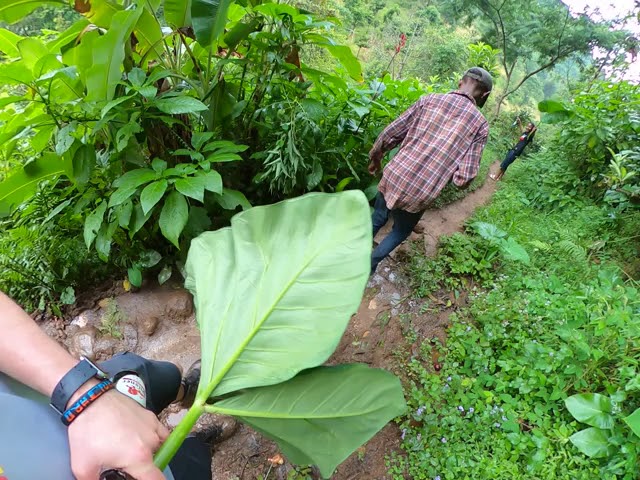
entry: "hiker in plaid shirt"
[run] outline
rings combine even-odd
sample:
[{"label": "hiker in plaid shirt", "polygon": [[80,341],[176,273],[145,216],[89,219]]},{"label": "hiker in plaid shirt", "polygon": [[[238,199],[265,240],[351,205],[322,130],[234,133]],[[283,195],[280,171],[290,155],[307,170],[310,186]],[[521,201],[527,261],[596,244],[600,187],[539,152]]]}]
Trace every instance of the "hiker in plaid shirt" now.
[{"label": "hiker in plaid shirt", "polygon": [[369,172],[375,176],[381,169],[381,162],[386,152],[401,144],[397,153],[384,169],[379,185],[372,218],[374,236],[387,222],[390,216],[394,219],[392,230],[373,251],[370,271],[375,272],[377,265],[408,237],[426,209],[437,197],[450,181],[460,188],[466,188],[477,174],[482,154],[488,135],[488,123],[478,109],[484,105],[492,89],[492,78],[486,70],[475,67],[468,70],[458,84],[458,90],[445,94],[432,94],[424,96],[407,110],[381,133],[370,152]]}]

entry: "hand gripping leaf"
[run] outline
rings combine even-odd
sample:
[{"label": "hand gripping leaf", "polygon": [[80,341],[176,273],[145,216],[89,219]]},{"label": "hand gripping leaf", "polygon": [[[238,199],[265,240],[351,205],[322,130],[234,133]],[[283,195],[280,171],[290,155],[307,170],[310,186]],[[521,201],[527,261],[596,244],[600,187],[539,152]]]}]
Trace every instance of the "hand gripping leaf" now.
[{"label": "hand gripping leaf", "polygon": [[156,464],[165,466],[203,410],[234,415],[276,441],[292,462],[318,465],[323,475],[329,476],[335,467],[360,445],[369,439],[387,422],[404,411],[405,405],[399,380],[389,373],[359,365],[314,368],[325,362],[334,351],[353,313],[357,310],[370,269],[371,226],[367,201],[362,192],[351,191],[338,194],[311,194],[269,206],[252,208],[234,217],[230,228],[205,233],[193,241],[188,255],[186,285],[194,295],[197,315],[202,335],[202,377],[194,406],[157,455]]}]

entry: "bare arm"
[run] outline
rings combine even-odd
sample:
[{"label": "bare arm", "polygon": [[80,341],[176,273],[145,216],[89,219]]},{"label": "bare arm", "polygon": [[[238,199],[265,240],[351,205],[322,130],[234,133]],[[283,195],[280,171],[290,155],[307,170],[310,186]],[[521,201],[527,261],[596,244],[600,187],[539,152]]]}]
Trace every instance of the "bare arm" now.
[{"label": "bare arm", "polygon": [[0,328],[3,333],[0,337],[0,370],[11,377],[49,397],[60,379],[78,362],[59,345],[45,334],[20,307],[0,291]]},{"label": "bare arm", "polygon": [[466,154],[459,163],[457,171],[454,174],[452,180],[457,187],[463,189],[467,188],[473,179],[477,176],[482,155],[488,136],[488,124],[485,123],[477,133],[469,149]]},{"label": "bare arm", "polygon": [[[152,413],[145,410],[132,400],[112,390],[102,396],[75,420],[68,429],[72,469],[77,480],[97,480],[103,469],[113,468],[125,471],[138,480],[163,480],[164,476],[153,464],[153,453],[167,436],[167,432]],[[0,291],[0,371],[50,397],[58,381],[79,362],[41,330],[24,311]],[[72,398],[70,403],[74,401],[98,381],[89,382]]]},{"label": "bare arm", "polygon": [[394,121],[386,127],[378,137],[372,149],[369,154],[370,160],[369,171],[373,174],[380,170],[382,159],[385,153],[391,150],[403,141],[416,118],[416,115],[423,106],[428,97],[422,97],[402,114]]}]

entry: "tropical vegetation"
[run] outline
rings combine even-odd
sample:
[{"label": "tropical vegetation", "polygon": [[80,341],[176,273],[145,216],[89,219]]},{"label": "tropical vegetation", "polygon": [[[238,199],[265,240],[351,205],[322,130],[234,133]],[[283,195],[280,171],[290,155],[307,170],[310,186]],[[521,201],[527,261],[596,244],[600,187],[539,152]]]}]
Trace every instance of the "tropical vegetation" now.
[{"label": "tropical vegetation", "polygon": [[[637,479],[640,420],[638,332],[640,325],[638,230],[640,223],[640,88],[628,65],[637,59],[638,37],[627,27],[640,18],[638,8],[609,21],[570,9],[562,1],[374,0],[269,1],[265,0],[36,0],[0,4],[0,287],[29,310],[59,317],[95,284],[116,279],[129,289],[184,280],[195,297],[204,353],[230,332],[228,318],[212,320],[212,302],[234,305],[234,324],[242,333],[215,357],[208,357],[195,408],[160,453],[157,461],[164,465],[197,417],[206,410],[231,414],[278,441],[292,462],[319,465],[324,476],[405,407],[396,378],[384,372],[359,366],[323,367],[358,305],[367,276],[366,259],[370,245],[366,200],[374,197],[378,181],[367,173],[368,152],[379,131],[422,95],[451,91],[467,67],[478,64],[493,73],[496,88],[484,110],[492,129],[474,190],[483,184],[490,165],[513,145],[519,120],[540,123],[536,141],[510,170],[490,203],[476,212],[464,232],[442,239],[436,258],[426,257],[418,247],[401,269],[427,315],[438,307],[429,303],[434,293],[469,294],[468,304],[452,313],[446,341],[422,342],[421,352],[404,361],[404,389],[410,413],[397,419],[402,433],[402,451],[387,458],[393,478],[440,479],[491,478],[502,479]],[[335,290],[343,308],[308,293],[287,299],[287,288],[304,290],[310,281]],[[241,376],[243,362],[257,350],[277,368]],[[278,347],[301,358],[285,360],[262,344],[275,327],[284,331]],[[285,309],[308,310],[308,331],[302,336]],[[272,259],[273,271],[254,268],[252,242]],[[267,306],[245,286],[250,277],[274,296]],[[469,193],[448,188],[434,205],[436,209]],[[298,411],[277,400],[308,392]],[[321,254],[310,267],[303,247],[315,241]],[[318,404],[328,408],[304,430],[296,423],[313,415]],[[337,447],[324,457],[314,446],[314,437]],[[437,373],[430,364],[434,354],[443,360]],[[365,253],[357,258],[347,252],[349,244]],[[342,404],[361,392],[351,411]],[[324,277],[317,269],[335,265]],[[360,408],[375,405],[375,415]]]}]

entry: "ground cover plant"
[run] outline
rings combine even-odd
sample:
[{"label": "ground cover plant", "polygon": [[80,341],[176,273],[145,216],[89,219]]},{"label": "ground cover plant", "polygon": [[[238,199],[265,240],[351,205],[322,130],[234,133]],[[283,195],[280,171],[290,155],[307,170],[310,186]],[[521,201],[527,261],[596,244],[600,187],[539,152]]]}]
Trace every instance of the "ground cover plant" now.
[{"label": "ground cover plant", "polygon": [[[619,254],[621,242],[638,243],[618,231],[606,204],[566,192],[569,201],[563,202],[559,192],[558,203],[546,203],[545,192],[554,181],[566,184],[571,161],[559,159],[551,147],[510,169],[511,176],[488,207],[480,209],[464,234],[446,239],[436,260],[416,256],[409,267],[418,295],[423,296],[439,288],[462,289],[474,280],[471,305],[452,316],[446,345],[424,347],[423,358],[430,358],[430,348],[437,348],[443,356],[441,369],[436,375],[417,358],[410,367],[414,380],[409,402],[412,412],[403,427],[405,458],[400,457],[390,464],[398,479],[407,473],[413,478],[523,478],[568,479],[583,478],[632,479],[638,476],[637,453],[640,444],[634,412],[640,405],[637,386],[638,336],[640,325],[640,295],[636,283],[627,276],[625,256]],[[530,261],[504,253],[486,237],[513,238],[526,252]],[[638,226],[637,214],[631,221]]]}]

